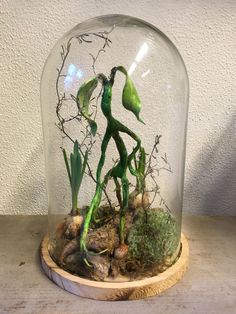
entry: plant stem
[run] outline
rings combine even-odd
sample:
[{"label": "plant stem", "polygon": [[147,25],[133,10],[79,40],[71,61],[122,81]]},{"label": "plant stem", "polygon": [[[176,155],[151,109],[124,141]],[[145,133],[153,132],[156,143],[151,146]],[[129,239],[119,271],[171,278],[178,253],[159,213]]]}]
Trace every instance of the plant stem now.
[{"label": "plant stem", "polygon": [[73,215],[77,214],[78,204],[78,194],[74,191],[72,191],[72,209],[71,214]]},{"label": "plant stem", "polygon": [[89,227],[94,210],[98,207],[101,200],[102,192],[102,190],[101,185],[97,185],[96,191],[91,203],[84,222],[83,229],[80,240],[80,247],[81,251],[86,250],[86,239],[89,228]]},{"label": "plant stem", "polygon": [[[107,120],[107,126],[101,147],[101,154],[97,169],[96,178],[96,190],[85,219],[80,239],[80,249],[85,252],[87,251],[86,246],[86,240],[91,220],[101,201],[102,192],[108,181],[109,177],[113,177],[117,188],[117,197],[120,205],[120,215],[119,236],[120,244],[124,244],[125,240],[125,213],[128,207],[129,191],[129,182],[127,178],[127,172],[128,166],[131,173],[137,177],[138,174],[132,166],[132,160],[134,159],[137,152],[141,146],[141,141],[137,135],[128,128],[113,117],[111,111],[112,87],[113,87],[115,75],[117,70],[120,70],[121,67],[116,67],[111,70],[110,80],[107,80],[104,76],[102,77],[103,91],[101,103],[101,108],[103,113]],[[111,138],[114,139],[120,158],[119,163],[110,170],[106,175],[102,183],[101,180],[101,175],[105,160],[107,147]],[[125,145],[119,133],[121,132],[127,134],[136,141],[136,145],[130,155],[128,155]],[[121,200],[120,186],[118,182],[117,178],[121,178],[122,194],[123,200]],[[123,73],[123,66],[122,71]]]},{"label": "plant stem", "polygon": [[120,221],[119,232],[119,236],[120,244],[124,244],[125,242],[125,213],[128,207],[129,191],[129,182],[125,174],[121,179],[122,183],[123,199],[123,203],[121,208],[120,209]]},{"label": "plant stem", "polygon": [[114,179],[114,181],[116,188],[116,196],[120,207],[120,209],[122,205],[121,190],[120,184],[117,178],[116,177],[112,178]]}]

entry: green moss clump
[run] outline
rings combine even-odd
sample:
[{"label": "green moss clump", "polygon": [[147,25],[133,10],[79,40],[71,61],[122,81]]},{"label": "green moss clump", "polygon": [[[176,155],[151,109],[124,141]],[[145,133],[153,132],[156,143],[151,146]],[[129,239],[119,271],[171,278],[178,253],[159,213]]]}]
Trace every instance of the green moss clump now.
[{"label": "green moss clump", "polygon": [[165,258],[172,255],[176,251],[178,244],[178,234],[176,222],[173,218],[170,213],[165,211],[161,209],[151,209],[146,212],[142,211],[140,212],[131,229],[128,237],[129,249],[130,257],[139,261],[145,266],[155,263],[160,263],[164,262]]}]

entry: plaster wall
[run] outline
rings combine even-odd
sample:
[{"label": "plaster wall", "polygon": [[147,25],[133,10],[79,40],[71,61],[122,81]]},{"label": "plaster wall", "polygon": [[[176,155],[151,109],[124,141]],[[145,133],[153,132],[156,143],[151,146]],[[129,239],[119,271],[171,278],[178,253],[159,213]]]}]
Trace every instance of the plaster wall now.
[{"label": "plaster wall", "polygon": [[16,0],[1,0],[0,5],[0,136],[1,140],[0,151],[0,214],[45,214],[47,210],[47,200],[45,182],[39,88],[41,72],[46,58],[55,42],[67,31],[81,21],[94,16],[112,13],[118,13],[136,16],[152,23],[164,32],[178,48],[185,61],[190,81],[190,105],[188,129],[184,211],[189,214],[236,215],[236,55],[236,44],[235,40],[236,24],[236,2],[232,0],[131,0],[127,1],[119,0],[76,0],[44,0],[40,1]]}]

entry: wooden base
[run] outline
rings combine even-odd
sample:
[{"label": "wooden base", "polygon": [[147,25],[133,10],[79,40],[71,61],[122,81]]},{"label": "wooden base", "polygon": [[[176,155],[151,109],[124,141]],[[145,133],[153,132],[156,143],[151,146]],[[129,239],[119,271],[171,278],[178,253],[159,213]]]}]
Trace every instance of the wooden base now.
[{"label": "wooden base", "polygon": [[177,262],[162,273],[156,276],[140,280],[127,282],[99,282],[90,280],[73,275],[60,268],[51,258],[48,251],[48,244],[49,240],[48,236],[45,236],[41,244],[41,264],[46,274],[52,281],[65,290],[79,296],[99,300],[128,300],[139,299],[159,294],[172,286],[182,278],[187,268],[188,263],[189,249],[187,240],[183,234],[181,236],[182,249],[181,254]]}]

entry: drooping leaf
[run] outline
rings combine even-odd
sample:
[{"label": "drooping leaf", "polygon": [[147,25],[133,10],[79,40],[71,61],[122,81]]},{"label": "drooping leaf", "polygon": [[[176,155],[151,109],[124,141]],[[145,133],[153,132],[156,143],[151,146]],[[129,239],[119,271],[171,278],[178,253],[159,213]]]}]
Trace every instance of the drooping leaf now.
[{"label": "drooping leaf", "polygon": [[123,90],[122,99],[122,103],[125,108],[130,111],[134,113],[134,114],[140,122],[144,123],[140,117],[139,116],[141,108],[141,102],[136,89],[133,82],[127,73],[126,78],[126,80],[125,85]]},{"label": "drooping leaf", "polygon": [[79,109],[80,109],[82,114],[87,120],[90,126],[93,137],[96,133],[97,129],[97,125],[95,121],[90,118],[89,109],[89,105],[91,98],[92,95],[94,91],[97,86],[98,82],[98,78],[96,77],[94,77],[86,82],[79,88],[76,99],[77,105]]},{"label": "drooping leaf", "polygon": [[138,94],[133,82],[129,76],[127,71],[126,70],[123,66],[119,66],[118,65],[117,70],[121,72],[126,76],[126,80],[125,85],[123,89],[122,98],[122,103],[125,108],[130,111],[134,113],[138,120],[139,121],[145,124],[138,114],[140,114],[141,106],[141,102]]}]

